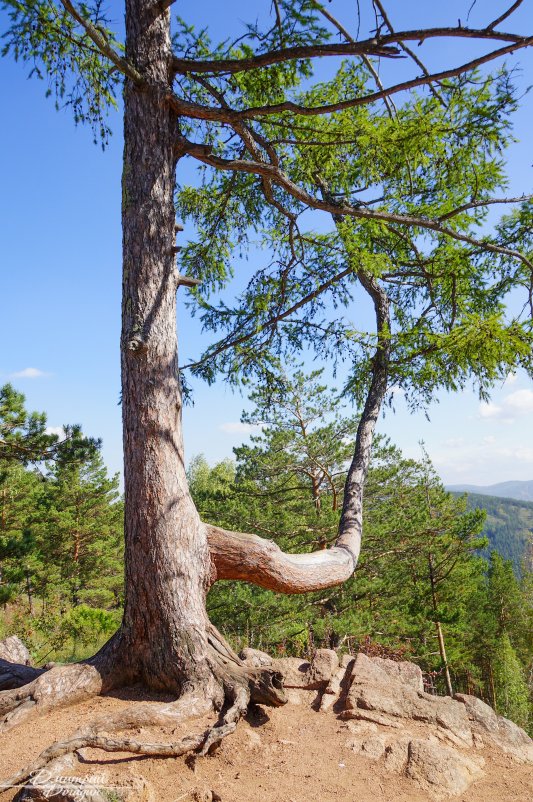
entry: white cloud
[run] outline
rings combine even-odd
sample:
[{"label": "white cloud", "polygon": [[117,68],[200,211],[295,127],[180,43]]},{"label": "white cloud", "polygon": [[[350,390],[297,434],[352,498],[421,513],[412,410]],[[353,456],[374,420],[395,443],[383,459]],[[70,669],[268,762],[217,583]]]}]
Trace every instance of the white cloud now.
[{"label": "white cloud", "polygon": [[45,377],[50,375],[50,374],[39,369],[32,367],[28,367],[20,371],[10,374],[10,378],[23,378],[32,379]]},{"label": "white cloud", "polygon": [[520,447],[508,448],[503,448],[497,449],[494,453],[499,456],[510,460],[514,462],[533,463],[533,448],[529,447],[519,446]]},{"label": "white cloud", "polygon": [[49,426],[45,428],[45,433],[49,435],[53,434],[57,435],[60,439],[64,439],[65,435],[64,431],[63,426]]},{"label": "white cloud", "polygon": [[504,386],[508,385],[513,384],[517,381],[518,377],[516,373],[510,373],[508,374],[504,383]]},{"label": "white cloud", "polygon": [[479,413],[482,418],[496,418],[500,417],[503,411],[502,407],[492,403],[493,402],[481,402],[479,408]]},{"label": "white cloud", "polygon": [[503,398],[499,405],[489,402],[481,402],[479,406],[479,414],[482,419],[490,419],[509,424],[514,422],[516,416],[526,415],[533,412],[533,390],[527,389],[521,389],[509,394]]},{"label": "white cloud", "polygon": [[490,435],[483,438],[482,443],[486,445],[492,445],[496,443],[496,437]]},{"label": "white cloud", "polygon": [[219,427],[220,430],[228,434],[248,434],[255,433],[261,430],[265,426],[262,424],[253,424],[241,422],[224,422]]},{"label": "white cloud", "polygon": [[506,397],[504,401],[505,406],[519,413],[528,413],[533,412],[533,390],[524,389],[522,390],[518,390]]},{"label": "white cloud", "polygon": [[461,446],[465,444],[464,438],[460,437],[455,437],[457,438],[450,438],[444,441],[442,445],[452,448],[456,448]]}]

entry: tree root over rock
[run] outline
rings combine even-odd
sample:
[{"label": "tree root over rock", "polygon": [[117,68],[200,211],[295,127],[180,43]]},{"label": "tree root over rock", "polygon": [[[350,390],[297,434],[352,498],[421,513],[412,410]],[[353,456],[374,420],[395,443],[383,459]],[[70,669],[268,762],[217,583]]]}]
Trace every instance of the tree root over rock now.
[{"label": "tree root over rock", "polygon": [[[213,752],[225,738],[236,730],[239,721],[245,715],[250,702],[278,706],[285,703],[281,675],[270,667],[248,667],[231,649],[214,627],[208,626],[208,662],[210,669],[210,680],[195,687],[185,687],[179,699],[169,703],[144,702],[131,705],[120,713],[100,717],[77,731],[65,740],[55,742],[41,753],[36,760],[2,783],[1,788],[16,787],[22,785],[57,759],[85,748],[101,749],[106,752],[123,752],[161,758],[178,757],[190,753],[192,760]],[[54,667],[23,687],[0,693],[1,732],[40,712],[86,700],[121,685],[119,673],[114,677],[92,662]],[[141,741],[121,733],[142,726],[156,726],[170,731],[185,721],[211,713],[220,709],[218,721],[203,733],[186,736],[171,743]]]}]

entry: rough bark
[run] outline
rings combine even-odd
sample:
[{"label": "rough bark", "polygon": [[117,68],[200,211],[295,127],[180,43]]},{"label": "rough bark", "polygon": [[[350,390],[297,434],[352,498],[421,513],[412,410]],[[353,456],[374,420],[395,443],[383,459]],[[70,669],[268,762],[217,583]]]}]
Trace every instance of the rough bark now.
[{"label": "rough bark", "polygon": [[171,50],[169,12],[154,14],[155,3],[128,0],[126,7],[127,59],[153,84],[161,87],[161,94],[148,92],[128,79],[125,92],[124,128],[123,213],[122,399],[124,448],[126,597],[124,618],[117,646],[133,678],[142,680],[147,686],[180,692],[189,683],[206,684],[209,680],[207,621],[204,602],[209,578],[210,562],[206,536],[187,488],[181,427],[181,399],[177,369],[175,231],[174,190],[177,155],[175,151],[177,119],[162,99],[171,86]]}]

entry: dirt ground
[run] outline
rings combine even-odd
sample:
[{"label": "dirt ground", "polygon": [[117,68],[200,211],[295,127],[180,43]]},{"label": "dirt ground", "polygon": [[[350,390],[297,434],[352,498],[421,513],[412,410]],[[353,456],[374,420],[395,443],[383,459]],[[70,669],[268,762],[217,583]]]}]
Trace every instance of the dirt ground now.
[{"label": "dirt ground", "polygon": [[[88,749],[82,751],[82,759],[74,773],[94,778],[96,784],[104,774],[111,785],[125,777],[142,776],[153,786],[156,802],[187,802],[200,798],[207,791],[216,792],[223,802],[412,802],[428,802],[429,797],[410,780],[387,771],[382,762],[370,760],[355,754],[350,747],[350,727],[332,712],[324,713],[316,712],[311,705],[315,695],[311,692],[298,692],[298,704],[291,703],[280,709],[255,708],[239,726],[236,733],[226,739],[215,755],[198,760],[193,770],[183,757],[157,760],[118,753],[110,754]],[[122,698],[108,696],[49,713],[16,728],[0,737],[0,779],[5,778],[26,765],[54,740],[63,739],[93,717],[117,710],[130,703],[135,694],[124,694]],[[486,747],[479,752],[486,760],[485,777],[456,799],[462,802],[533,802],[533,767],[518,764],[505,754]],[[168,741],[173,739],[167,733],[137,730],[138,739]],[[187,732],[203,730],[208,720],[197,720],[174,732],[176,738]],[[14,799],[16,788],[0,792],[0,802]]]}]

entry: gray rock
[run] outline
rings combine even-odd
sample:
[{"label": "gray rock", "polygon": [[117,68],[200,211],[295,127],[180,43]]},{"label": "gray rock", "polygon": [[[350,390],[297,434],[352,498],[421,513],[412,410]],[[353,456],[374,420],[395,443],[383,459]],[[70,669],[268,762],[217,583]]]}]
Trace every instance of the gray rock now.
[{"label": "gray rock", "polygon": [[16,635],[11,635],[0,642],[0,659],[8,661],[12,663],[28,666],[32,666],[32,660],[30,652],[21,640]]},{"label": "gray rock", "polygon": [[271,664],[272,668],[280,673],[283,678],[283,683],[285,688],[299,688],[303,689],[310,688],[309,681],[309,676],[310,662],[297,658],[283,658],[281,659],[274,659]]},{"label": "gray rock", "polygon": [[432,696],[415,689],[413,684],[407,684],[401,679],[405,676],[417,677],[415,671],[396,672],[396,677],[392,676],[390,667],[385,668],[383,663],[391,663],[377,658],[370,658],[363,654],[358,654],[352,671],[351,684],[346,700],[346,717],[352,712],[355,718],[358,711],[369,711],[380,716],[418,720],[437,725],[449,731],[466,746],[472,746],[473,742],[469,719],[464,705],[448,697]]},{"label": "gray rock", "polygon": [[330,649],[318,649],[313,656],[309,670],[309,687],[314,687],[318,689],[322,687],[326,687],[337,671],[339,667],[339,659],[336,652]]},{"label": "gray rock", "polygon": [[400,738],[387,745],[385,751],[385,768],[389,771],[396,773],[403,774],[406,768],[408,760],[410,738]]},{"label": "gray rock", "polygon": [[484,759],[479,757],[468,757],[453,749],[430,740],[414,739],[409,742],[406,775],[417,782],[423,789],[427,791],[436,799],[462,794],[473,782],[483,776]]},{"label": "gray rock", "polygon": [[411,686],[414,690],[422,692],[424,691],[423,677],[422,672],[419,666],[411,662],[403,661],[398,662],[388,659],[373,657],[372,662],[394,679],[407,685]]},{"label": "gray rock", "polygon": [[517,760],[521,762],[533,763],[533,741],[523,729],[513,722],[499,715],[488,705],[476,697],[464,694],[456,694],[454,698],[464,705],[470,721],[476,730],[486,736],[502,749],[510,754]]},{"label": "gray rock", "polygon": [[378,760],[384,756],[386,744],[383,735],[377,734],[372,736],[371,736],[362,741],[360,748],[360,754],[363,756],[373,760]]}]

